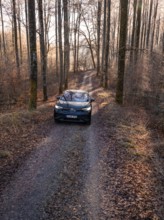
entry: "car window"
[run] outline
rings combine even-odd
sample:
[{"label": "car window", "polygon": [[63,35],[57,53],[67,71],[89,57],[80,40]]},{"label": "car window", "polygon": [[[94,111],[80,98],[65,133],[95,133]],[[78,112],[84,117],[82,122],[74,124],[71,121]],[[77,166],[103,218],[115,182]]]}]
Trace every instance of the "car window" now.
[{"label": "car window", "polygon": [[86,102],[89,101],[89,97],[87,93],[81,92],[70,92],[66,91],[61,98],[61,100],[66,101],[82,102]]},{"label": "car window", "polygon": [[72,96],[72,101],[83,102],[89,101],[88,100],[88,94],[87,93],[83,93],[77,92],[78,93],[73,93]]},{"label": "car window", "polygon": [[64,92],[63,96],[60,98],[64,101],[71,101],[71,96],[70,92],[66,92],[68,91]]}]

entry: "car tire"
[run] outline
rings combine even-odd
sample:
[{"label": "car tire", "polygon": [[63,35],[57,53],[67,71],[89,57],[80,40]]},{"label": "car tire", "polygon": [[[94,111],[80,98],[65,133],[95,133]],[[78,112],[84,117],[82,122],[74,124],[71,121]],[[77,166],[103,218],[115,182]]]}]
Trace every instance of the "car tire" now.
[{"label": "car tire", "polygon": [[59,120],[55,118],[57,117],[54,116],[54,121],[55,123],[59,123]]},{"label": "car tire", "polygon": [[88,121],[86,123],[87,125],[91,125],[91,116],[90,116]]},{"label": "car tire", "polygon": [[54,119],[55,123],[59,123],[60,121],[58,119]]}]

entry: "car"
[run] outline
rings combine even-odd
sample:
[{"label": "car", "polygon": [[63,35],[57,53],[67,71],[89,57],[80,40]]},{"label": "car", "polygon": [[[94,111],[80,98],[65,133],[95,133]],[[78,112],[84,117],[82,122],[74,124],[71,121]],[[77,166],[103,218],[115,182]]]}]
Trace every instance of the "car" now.
[{"label": "car", "polygon": [[54,108],[54,118],[55,122],[64,121],[85,122],[83,123],[90,124],[91,124],[92,104],[92,103],[94,100],[89,94],[87,91],[81,90],[65,90],[62,95],[57,97],[57,101]]}]

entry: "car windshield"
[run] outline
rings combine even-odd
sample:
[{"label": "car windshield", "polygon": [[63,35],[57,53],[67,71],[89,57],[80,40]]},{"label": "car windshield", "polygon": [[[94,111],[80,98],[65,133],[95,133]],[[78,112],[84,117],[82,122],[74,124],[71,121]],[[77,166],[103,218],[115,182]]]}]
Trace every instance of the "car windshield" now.
[{"label": "car windshield", "polygon": [[61,98],[61,100],[67,101],[78,102],[85,102],[89,101],[89,97],[87,93],[83,92],[78,92],[66,91]]}]

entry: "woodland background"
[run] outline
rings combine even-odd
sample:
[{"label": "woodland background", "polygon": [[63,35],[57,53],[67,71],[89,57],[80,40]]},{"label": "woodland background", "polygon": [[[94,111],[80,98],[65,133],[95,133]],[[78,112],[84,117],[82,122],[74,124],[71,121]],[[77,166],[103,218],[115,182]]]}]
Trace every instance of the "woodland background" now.
[{"label": "woodland background", "polygon": [[164,4],[162,0],[122,0],[118,1],[106,0],[100,0],[96,1],[90,0],[41,0],[37,1],[17,0],[9,0],[5,1],[1,0],[0,3],[0,104],[1,110],[11,109],[16,106],[23,107],[32,109],[37,107],[37,101],[42,100],[47,100],[49,96],[53,95],[57,89],[60,93],[68,87],[69,76],[90,69],[97,69],[97,74],[101,85],[107,89],[115,89],[116,93],[116,101],[120,103],[135,104],[140,105],[152,110],[158,114],[163,114],[164,108],[164,73],[163,69],[164,63]]},{"label": "woodland background", "polygon": [[[16,194],[20,195],[19,184],[13,184],[13,176],[18,173],[19,168],[24,169],[24,162],[30,163],[31,175],[31,181],[36,180],[36,185],[32,182],[31,186],[37,189],[35,193],[30,193],[21,170],[20,174],[22,180],[21,189],[25,186],[25,192],[37,198],[38,183],[42,185],[41,178],[48,174],[47,181],[54,182],[54,176],[59,177],[60,189],[57,187],[51,202],[47,204],[47,211],[52,219],[66,219],[66,211],[77,219],[84,219],[86,214],[96,210],[94,209],[86,211],[86,201],[77,201],[84,185],[82,181],[89,173],[92,180],[96,179],[96,185],[92,184],[88,187],[101,191],[101,204],[103,215],[102,219],[113,219],[136,219],[163,219],[164,213],[164,171],[164,40],[164,0],[35,0],[0,0],[0,199],[8,185]],[[96,101],[93,105],[92,122],[91,126],[84,126],[64,123],[54,125],[53,118],[53,110],[57,95],[67,88],[82,88],[82,82],[86,83],[85,88],[89,87]],[[13,209],[14,205],[25,212],[23,217],[27,218],[26,206],[23,210],[19,204],[28,204],[26,195],[19,200],[17,195],[12,197],[9,193],[8,201],[14,201],[5,214],[9,217],[9,211],[13,219]],[[60,161],[61,175],[55,172],[56,161]],[[95,179],[94,171],[90,165],[94,165],[97,176]],[[28,159],[34,154],[34,164]],[[31,206],[34,212],[28,212],[36,214],[35,206]],[[3,212],[6,211],[2,201]],[[41,162],[36,166],[36,160]],[[93,193],[93,198],[99,194]],[[64,206],[69,203],[74,206]],[[46,169],[41,168],[45,163]],[[100,172],[96,167],[100,165]],[[90,193],[96,191],[86,190]],[[66,174],[65,167],[69,170]],[[40,192],[45,192],[42,187]],[[46,187],[52,185],[46,183]],[[35,172],[37,177],[33,178]],[[18,187],[16,192],[14,186]],[[96,161],[96,166],[92,163]],[[25,168],[25,173],[29,170]]]}]

